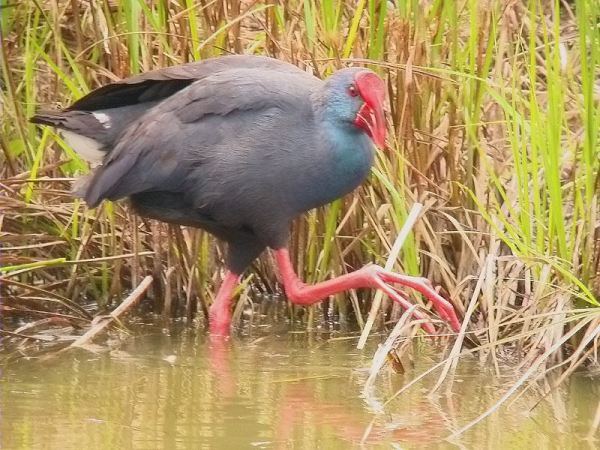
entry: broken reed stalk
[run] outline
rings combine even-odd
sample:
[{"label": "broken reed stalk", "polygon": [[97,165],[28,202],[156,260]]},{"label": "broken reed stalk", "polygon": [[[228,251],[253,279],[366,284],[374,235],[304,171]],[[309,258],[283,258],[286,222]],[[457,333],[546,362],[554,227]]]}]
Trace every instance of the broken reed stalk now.
[{"label": "broken reed stalk", "polygon": [[[391,271],[397,259],[401,249],[405,241],[417,220],[423,208],[422,203],[414,203],[409,214],[394,243],[384,267],[386,271]],[[364,347],[380,308],[383,295],[382,291],[378,290],[375,295],[369,314],[367,321],[363,330],[357,346],[358,349],[363,349]]]},{"label": "broken reed stalk", "polygon": [[374,411],[380,412],[384,412],[383,403],[375,398],[373,390],[375,381],[379,373],[386,363],[388,354],[393,350],[397,340],[405,331],[410,322],[408,322],[418,305],[414,305],[402,314],[402,316],[386,339],[384,343],[379,346],[372,359],[371,365],[369,369],[369,375],[363,387],[362,393],[365,400]]}]

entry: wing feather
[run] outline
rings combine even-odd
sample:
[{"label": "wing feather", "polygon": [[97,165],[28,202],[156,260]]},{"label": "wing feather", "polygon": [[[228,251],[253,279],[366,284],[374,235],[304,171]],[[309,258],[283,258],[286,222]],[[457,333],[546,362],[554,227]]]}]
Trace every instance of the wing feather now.
[{"label": "wing feather", "polygon": [[114,108],[146,102],[162,100],[185,88],[194,82],[211,76],[215,73],[246,68],[252,68],[291,73],[304,73],[301,69],[291,64],[268,57],[248,55],[228,55],[180,65],[168,67],[147,72],[106,85],[95,90],[72,104],[67,110],[74,110],[91,111]]},{"label": "wing feather", "polygon": [[[137,193],[155,190],[180,190],[193,164],[202,164],[202,153],[209,153],[218,143],[221,148],[223,141],[232,138],[218,129],[222,121],[230,121],[224,129],[231,130],[236,121],[251,121],[266,110],[277,109],[282,114],[294,113],[299,109],[310,109],[310,94],[323,83],[316,78],[302,71],[282,73],[277,71],[266,71],[261,68],[244,68],[215,73],[195,82],[161,102],[128,128],[105,160],[104,165],[97,169],[85,193],[85,200],[93,208],[105,198],[115,200]],[[282,132],[274,128],[272,132]]]}]

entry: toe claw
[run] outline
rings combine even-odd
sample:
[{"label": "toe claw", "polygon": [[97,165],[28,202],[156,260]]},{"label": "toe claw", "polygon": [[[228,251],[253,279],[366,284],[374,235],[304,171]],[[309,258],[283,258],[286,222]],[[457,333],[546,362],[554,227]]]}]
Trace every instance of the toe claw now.
[{"label": "toe claw", "polygon": [[378,272],[378,276],[386,283],[394,283],[412,288],[418,291],[430,301],[439,315],[444,321],[448,322],[454,331],[458,332],[460,329],[460,324],[453,307],[449,301],[440,295],[438,291],[434,288],[432,283],[429,279],[422,277],[418,277],[406,276],[383,270]]}]

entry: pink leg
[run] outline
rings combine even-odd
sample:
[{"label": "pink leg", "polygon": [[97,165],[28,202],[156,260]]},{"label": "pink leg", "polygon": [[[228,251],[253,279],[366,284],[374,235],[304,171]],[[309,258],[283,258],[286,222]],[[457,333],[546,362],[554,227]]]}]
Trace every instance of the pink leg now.
[{"label": "pink leg", "polygon": [[230,331],[231,317],[231,302],[234,290],[238,283],[241,276],[229,271],[228,271],[221,285],[214,301],[210,308],[209,315],[209,321],[210,333],[213,335],[217,335],[228,336]]},{"label": "pink leg", "polygon": [[[304,305],[311,305],[324,299],[331,295],[351,289],[364,288],[371,288],[380,289],[393,300],[399,302],[405,309],[411,305],[404,296],[399,294],[390,284],[402,285],[416,290],[430,300],[441,318],[449,322],[453,330],[458,332],[460,328],[460,323],[451,304],[437,293],[427,279],[397,274],[374,265],[366,266],[354,272],[313,285],[306,285],[297,276],[292,266],[288,250],[284,248],[275,251],[275,256],[283,281],[287,296],[294,303]],[[429,333],[434,333],[436,329],[430,324],[422,324],[423,328]],[[413,315],[419,319],[424,319],[425,316],[418,312]]]}]

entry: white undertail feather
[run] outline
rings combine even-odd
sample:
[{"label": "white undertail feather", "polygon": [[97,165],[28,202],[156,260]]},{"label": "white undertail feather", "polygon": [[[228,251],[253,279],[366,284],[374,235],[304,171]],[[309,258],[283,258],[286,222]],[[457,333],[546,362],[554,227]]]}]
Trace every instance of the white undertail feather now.
[{"label": "white undertail feather", "polygon": [[109,129],[111,126],[111,121],[110,117],[106,114],[101,112],[94,112],[93,115],[102,125],[105,129]]},{"label": "white undertail feather", "polygon": [[67,130],[61,130],[61,133],[66,143],[85,160],[91,163],[101,163],[102,160],[106,153],[107,152],[101,150],[102,144],[92,139]]}]

